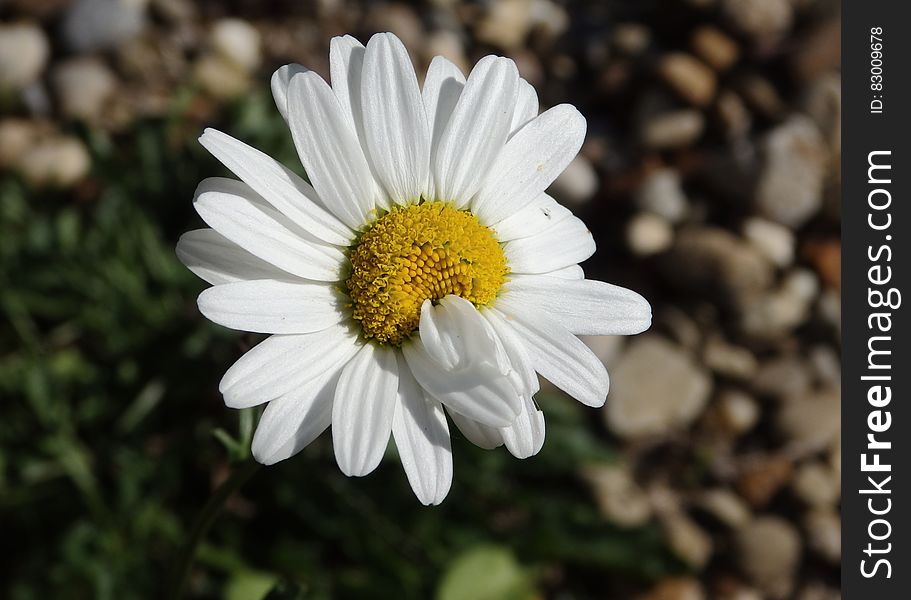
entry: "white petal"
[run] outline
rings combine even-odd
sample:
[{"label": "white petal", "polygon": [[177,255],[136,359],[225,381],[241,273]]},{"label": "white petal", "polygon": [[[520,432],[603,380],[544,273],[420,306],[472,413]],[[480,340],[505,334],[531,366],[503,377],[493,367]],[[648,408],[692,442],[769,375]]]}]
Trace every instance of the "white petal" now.
[{"label": "white petal", "polygon": [[315,379],[321,375],[346,363],[357,350],[357,335],[342,325],[336,325],[319,332],[294,335],[273,335],[246,353],[228,369],[218,386],[229,408],[246,408],[264,403],[284,395]]},{"label": "white petal", "polygon": [[427,392],[443,403],[466,416],[492,426],[504,426],[512,422],[520,409],[517,392],[509,380],[510,371],[495,334],[490,326],[468,300],[449,294],[435,306],[428,300],[423,304],[420,325],[420,336],[403,345],[403,352],[417,380]]},{"label": "white petal", "polygon": [[390,33],[380,33],[373,36],[368,43],[364,60],[361,94],[365,146],[375,175],[391,202],[403,205],[417,203],[425,193],[429,175],[430,133],[419,86],[413,66],[405,48],[397,37]]},{"label": "white petal", "polygon": [[289,123],[296,148],[302,163],[316,191],[325,203],[341,220],[354,229],[362,228],[373,215],[377,197],[377,189],[359,142],[342,110],[338,100],[326,82],[312,71],[296,75],[292,80],[289,89]]},{"label": "white petal", "polygon": [[199,139],[200,143],[217,159],[279,211],[313,236],[328,243],[347,247],[355,233],[325,208],[322,200],[308,183],[291,171],[267,155],[222,132],[207,128]]},{"label": "white petal", "polygon": [[397,398],[398,379],[395,349],[367,343],[363,346],[356,355],[343,369],[335,394],[332,418],[332,436],[336,460],[342,472],[348,476],[363,476],[373,471],[379,464],[388,445]]},{"label": "white petal", "polygon": [[444,130],[457,103],[465,83],[465,77],[460,68],[447,59],[441,56],[435,56],[432,60],[427,72],[422,91],[422,97],[428,122],[428,127],[431,132],[431,149],[436,148]]},{"label": "white petal", "polygon": [[538,234],[572,215],[571,211],[557,202],[546,193],[542,193],[529,204],[492,226],[496,232],[498,240],[503,242],[526,237]]},{"label": "white petal", "polygon": [[592,280],[562,280],[552,277],[528,275],[515,275],[506,285],[507,291],[505,295],[517,305],[528,306],[545,312],[566,329],[577,335],[632,335],[647,330],[651,322],[651,309],[649,303],[639,294],[631,290],[603,282]]},{"label": "white petal", "polygon": [[431,169],[433,173],[436,199],[454,202],[457,207],[465,206],[478,189],[494,160],[504,147],[515,107],[518,84],[518,72],[514,61],[500,57],[488,56],[480,60],[470,74],[432,157]]},{"label": "white petal", "polygon": [[499,447],[504,443],[500,429],[482,424],[463,416],[452,409],[446,409],[455,424],[464,437],[480,448],[489,450]]},{"label": "white petal", "polygon": [[204,228],[184,233],[177,242],[176,253],[179,260],[200,278],[214,285],[239,281],[261,279],[296,279],[296,278],[248,252],[212,229]]},{"label": "white petal", "polygon": [[585,278],[584,272],[581,266],[575,264],[570,266],[539,274],[542,276],[573,280]]},{"label": "white petal", "polygon": [[535,371],[533,362],[522,340],[498,311],[485,310],[482,314],[492,328],[499,339],[509,363],[511,370],[510,376],[513,381],[514,388],[523,396],[530,398],[541,388]]},{"label": "white petal", "polygon": [[506,144],[498,156],[480,190],[472,202],[471,209],[486,223],[496,223],[524,207],[545,190],[566,167],[579,151],[585,135],[586,123],[579,111],[570,105],[564,104],[549,109],[522,127]]},{"label": "white petal", "polygon": [[307,233],[252,192],[249,187],[239,181],[222,178],[206,178],[197,187],[194,207],[206,223],[221,234],[247,251],[285,271],[300,277],[322,281],[338,281],[343,263],[346,259],[345,254],[337,247],[306,239]]},{"label": "white petal", "polygon": [[533,236],[513,240],[506,243],[504,249],[508,264],[513,273],[532,273],[537,274],[549,272],[576,264],[590,257],[595,252],[595,242],[590,232],[582,221],[573,215],[562,220],[545,230]]},{"label": "white petal", "polygon": [[261,417],[252,441],[251,450],[255,459],[262,464],[270,465],[295,455],[308,445],[327,429],[331,422],[333,399],[341,368],[339,365],[335,370],[324,373],[296,389],[270,402]]},{"label": "white petal", "polygon": [[513,424],[499,431],[508,450],[517,458],[524,459],[537,454],[543,446],[545,438],[545,422],[543,412],[538,410],[534,402],[529,398],[523,398],[523,406],[522,411]]},{"label": "white petal", "polygon": [[342,307],[344,300],[335,285],[299,282],[286,282],[267,279],[229,283],[215,286],[203,291],[198,298],[198,305],[202,314],[211,321],[232,329],[261,333],[292,334],[320,331],[343,320],[345,316]]},{"label": "white petal", "polygon": [[288,88],[292,77],[299,73],[307,72],[309,70],[300,64],[292,63],[281,67],[274,72],[271,79],[271,88],[274,100],[279,111],[286,122],[288,121]]},{"label": "white petal", "polygon": [[352,129],[363,140],[361,110],[361,82],[365,51],[364,46],[356,39],[349,35],[332,37],[329,54],[331,87],[339,102],[342,111]]},{"label": "white petal", "polygon": [[399,377],[398,402],[395,411],[392,432],[406,475],[415,494],[424,505],[437,505],[445,498],[450,488],[453,474],[451,445],[448,427],[442,405],[438,401],[426,397],[414,378],[404,360],[400,358],[398,362]]},{"label": "white petal", "polygon": [[510,135],[512,135],[533,119],[538,116],[539,104],[537,94],[533,86],[524,79],[520,79],[518,87],[517,101],[510,127]]},{"label": "white petal", "polygon": [[537,372],[568,394],[584,404],[596,407],[603,405],[609,389],[609,376],[603,364],[586,345],[545,313],[511,303],[508,298],[499,298],[496,309],[502,313],[525,343]]}]

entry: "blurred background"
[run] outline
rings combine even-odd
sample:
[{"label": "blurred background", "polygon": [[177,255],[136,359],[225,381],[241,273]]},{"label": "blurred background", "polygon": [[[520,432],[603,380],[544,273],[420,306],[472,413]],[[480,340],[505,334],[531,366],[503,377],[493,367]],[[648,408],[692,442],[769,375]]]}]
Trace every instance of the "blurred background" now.
[{"label": "blurred background", "polygon": [[488,52],[513,57],[546,106],[573,102],[588,118],[588,141],[551,192],[587,222],[598,242],[598,253],[584,265],[589,276],[634,288],[653,302],[654,326],[644,336],[585,340],[607,364],[614,382],[604,410],[586,409],[546,386],[537,398],[548,418],[546,445],[535,459],[516,461],[505,450],[481,451],[454,434],[455,482],[442,507],[425,509],[415,500],[395,455],[364,480],[340,475],[325,435],[297,457],[258,472],[230,502],[200,549],[187,589],[193,598],[340,598],[734,600],[839,598],[839,294],[840,22],[836,0],[428,0],[424,2],[109,0],[2,0],[0,8],[0,521],[5,550],[0,567],[0,598],[162,598],[168,570],[205,500],[245,456],[254,415],[225,409],[216,387],[223,371],[259,339],[216,327],[199,317],[194,298],[205,286],[177,262],[173,249],[180,233],[202,225],[190,204],[199,180],[226,173],[195,141],[205,126],[216,126],[300,170],[290,137],[270,97],[268,79],[276,66],[297,61],[328,77],[328,42],[333,35],[394,31],[407,44],[420,71],[439,53],[467,69]]}]

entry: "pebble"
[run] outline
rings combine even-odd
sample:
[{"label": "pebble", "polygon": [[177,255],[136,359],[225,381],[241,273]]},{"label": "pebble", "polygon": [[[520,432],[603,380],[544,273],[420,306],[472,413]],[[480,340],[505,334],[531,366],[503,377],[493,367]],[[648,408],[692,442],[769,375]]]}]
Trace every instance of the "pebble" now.
[{"label": "pebble", "polygon": [[232,62],[217,54],[210,53],[201,55],[194,64],[193,73],[195,81],[207,92],[216,98],[225,99],[231,99],[239,97],[249,90],[251,83],[248,74]]},{"label": "pebble", "polygon": [[725,429],[736,436],[741,435],[751,430],[758,423],[760,416],[760,407],[752,396],[742,391],[733,389],[727,389],[720,394],[717,400],[717,413]]},{"label": "pebble", "polygon": [[34,24],[25,22],[14,24],[0,24],[0,91],[5,89],[20,90],[28,86],[37,80],[43,72],[49,57],[50,49],[49,43],[42,29]]},{"label": "pebble", "polygon": [[732,67],[739,60],[740,51],[736,42],[726,34],[717,28],[710,25],[702,25],[692,34],[691,45],[694,53],[706,63],[717,71],[722,72]]},{"label": "pebble", "polygon": [[620,527],[627,528],[642,526],[652,518],[653,512],[647,494],[638,486],[627,466],[622,464],[615,465],[594,465],[586,467],[582,470],[582,476],[590,485],[601,513],[607,520]]},{"label": "pebble", "polygon": [[754,74],[739,77],[738,88],[743,97],[753,110],[758,112],[765,117],[772,120],[779,120],[786,111],[785,104],[774,85],[763,77]]},{"label": "pebble", "polygon": [[825,560],[836,565],[841,562],[841,520],[839,514],[832,508],[818,508],[809,511],[804,517],[803,525],[807,535],[807,541],[808,547]]},{"label": "pebble", "polygon": [[829,148],[832,159],[831,164],[833,168],[837,168],[841,153],[841,115],[842,111],[841,84],[841,76],[837,73],[828,73],[815,79],[809,86],[801,102],[802,109],[815,123],[825,138]]},{"label": "pebble", "polygon": [[261,37],[259,31],[249,23],[241,19],[233,18],[225,18],[217,21],[212,25],[209,38],[212,49],[222,57],[245,71],[252,71],[259,67],[262,59],[261,52]]},{"label": "pebble", "polygon": [[715,488],[702,491],[696,499],[696,504],[724,524],[732,529],[738,529],[749,523],[753,517],[750,509],[736,493],[724,488]]},{"label": "pebble", "polygon": [[685,513],[676,511],[661,515],[662,526],[665,539],[670,550],[680,559],[692,568],[701,570],[706,566],[712,555],[714,545],[711,536]]},{"label": "pebble", "polygon": [[552,196],[563,203],[571,205],[582,205],[590,201],[597,191],[600,183],[597,173],[589,160],[580,154],[576,156],[556,179],[548,190]]},{"label": "pebble", "polygon": [[623,23],[617,25],[613,33],[613,43],[617,49],[625,54],[632,56],[636,56],[642,54],[649,46],[651,42],[651,32],[648,27],[637,23]]},{"label": "pebble", "polygon": [[828,157],[825,141],[813,121],[806,117],[796,116],[772,130],[763,141],[764,165],[760,174],[755,195],[755,202],[760,213],[773,220],[792,228],[798,228],[815,215],[822,208],[824,180]]},{"label": "pebble", "polygon": [[757,393],[771,397],[777,400],[784,400],[809,393],[812,384],[811,369],[799,356],[789,354],[774,357],[761,364],[759,370],[752,381],[752,387]]},{"label": "pebble", "polygon": [[801,253],[812,265],[824,283],[837,290],[841,288],[841,244],[840,239],[834,238],[817,239],[806,242],[801,249]]},{"label": "pebble", "polygon": [[644,179],[636,191],[635,200],[637,207],[642,210],[651,212],[661,216],[671,223],[678,223],[686,218],[688,211],[688,202],[684,192],[679,174],[674,168],[660,168],[650,172]]},{"label": "pebble", "polygon": [[0,121],[0,168],[9,168],[18,164],[22,157],[40,136],[39,128],[34,122],[24,119],[11,118]]},{"label": "pebble", "polygon": [[555,38],[566,32],[570,26],[570,16],[565,7],[558,3],[551,0],[532,0],[530,9],[532,26],[537,34],[542,34],[547,38]]},{"label": "pebble", "polygon": [[104,62],[92,57],[78,57],[56,64],[51,74],[51,80],[62,112],[70,118],[96,120],[104,113],[107,104],[116,90],[117,82],[114,75]]},{"label": "pebble", "polygon": [[674,91],[686,101],[698,107],[705,107],[711,102],[715,95],[716,87],[716,78],[714,72],[702,62],[687,53],[676,52],[665,55],[660,61],[658,68],[659,74]]},{"label": "pebble", "polygon": [[823,74],[839,68],[841,61],[841,18],[832,18],[822,23],[811,30],[802,34],[799,38],[800,47],[796,51],[791,53],[793,63],[793,70],[800,81],[812,81]]},{"label": "pebble", "polygon": [[737,558],[741,569],[754,585],[767,594],[776,597],[784,597],[789,595],[793,588],[795,574],[801,558],[802,550],[801,538],[795,527],[782,518],[771,516],[762,516],[738,531],[736,536]]},{"label": "pebble", "polygon": [[75,0],[65,14],[61,25],[63,36],[68,46],[75,51],[84,52],[113,48],[139,35],[145,29],[147,17],[146,12],[148,0]]},{"label": "pebble", "polygon": [[790,29],[793,19],[792,0],[722,0],[722,11],[727,18],[738,30],[747,35],[755,42],[763,45],[774,43]]},{"label": "pebble", "polygon": [[485,14],[479,21],[475,30],[475,35],[479,41],[509,50],[522,46],[532,26],[532,0],[494,0]]},{"label": "pebble", "polygon": [[810,507],[831,507],[837,504],[841,495],[839,475],[833,468],[819,461],[810,461],[799,466],[791,483],[791,487],[795,495]]},{"label": "pebble", "polygon": [[773,279],[773,267],[759,251],[727,230],[710,226],[691,226],[678,231],[672,249],[667,254],[663,266],[666,277],[680,287],[701,294],[718,295],[724,303],[734,307],[742,307],[754,303],[771,284]]},{"label": "pebble", "polygon": [[594,336],[582,335],[578,338],[589,347],[603,364],[610,365],[618,358],[626,340],[625,336],[600,335]]},{"label": "pebble", "polygon": [[751,458],[748,463],[743,467],[743,471],[738,481],[737,488],[743,498],[753,506],[759,508],[766,506],[779,491],[791,481],[793,474],[793,464],[789,458],[782,455],[769,455],[757,459]]},{"label": "pebble", "polygon": [[702,113],[696,110],[688,109],[680,109],[656,114],[645,119],[640,129],[640,139],[644,146],[657,150],[678,148],[690,145],[700,138],[705,128],[705,119]]},{"label": "pebble", "polygon": [[660,582],[644,594],[638,597],[638,600],[705,600],[707,597],[702,585],[697,579],[690,577],[671,577]]},{"label": "pebble", "polygon": [[788,274],[778,289],[752,298],[743,307],[741,324],[742,332],[757,340],[775,340],[788,333],[806,321],[810,313],[811,306],[819,291],[819,283],[815,274],[805,269],[795,269]]},{"label": "pebble", "polygon": [[[658,335],[645,335],[632,341],[613,369],[612,378],[611,402],[605,405],[604,414],[608,428],[619,437],[626,439],[665,435],[688,427],[704,410],[711,392],[711,378],[685,351]],[[655,365],[661,365],[662,377],[654,377]]]},{"label": "pebble", "polygon": [[842,593],[840,589],[830,587],[820,582],[812,582],[802,587],[795,600],[842,600]]},{"label": "pebble", "polygon": [[725,90],[720,93],[716,102],[716,109],[720,120],[729,138],[738,139],[744,138],[750,132],[752,125],[752,117],[744,102],[738,94],[730,90]]},{"label": "pebble", "polygon": [[833,388],[840,388],[841,384],[841,358],[832,346],[816,345],[809,351],[809,362],[817,379],[822,385]]},{"label": "pebble", "polygon": [[733,379],[749,379],[755,374],[758,368],[758,363],[751,351],[746,348],[731,344],[719,336],[712,336],[707,341],[703,353],[703,363],[710,369],[720,375]]},{"label": "pebble", "polygon": [[626,234],[627,243],[632,253],[641,257],[651,256],[665,251],[673,244],[674,232],[672,225],[662,216],[648,212],[639,212],[627,223]]},{"label": "pebble", "polygon": [[840,392],[836,390],[822,390],[789,399],[780,406],[775,416],[776,428],[793,449],[805,453],[811,453],[823,450],[832,444],[840,434],[841,421],[840,416]]},{"label": "pebble", "polygon": [[463,73],[469,73],[471,66],[465,52],[464,44],[458,34],[449,30],[437,30],[427,36],[425,46],[425,57],[428,63],[435,56],[442,56],[452,62],[461,69]]},{"label": "pebble", "polygon": [[25,153],[19,162],[18,167],[26,181],[34,188],[56,187],[65,188],[74,184],[87,175],[91,166],[90,156],[83,143],[76,138],[68,136],[51,136],[40,140]]},{"label": "pebble", "polygon": [[778,223],[759,217],[749,217],[743,225],[743,234],[746,239],[769,260],[778,267],[783,268],[793,264],[795,240],[794,235],[790,229]]}]

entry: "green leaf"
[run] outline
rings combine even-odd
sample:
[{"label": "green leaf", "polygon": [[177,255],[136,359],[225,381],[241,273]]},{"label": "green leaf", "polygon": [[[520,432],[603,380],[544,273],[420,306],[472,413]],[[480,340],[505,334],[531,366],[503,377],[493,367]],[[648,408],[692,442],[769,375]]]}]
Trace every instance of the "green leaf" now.
[{"label": "green leaf", "polygon": [[263,600],[270,592],[276,584],[276,577],[272,574],[258,571],[248,570],[233,573],[227,584],[224,593],[225,600]]},{"label": "green leaf", "polygon": [[537,597],[531,577],[519,564],[510,550],[501,546],[474,546],[458,556],[448,567],[439,585],[437,592],[437,600],[528,600]]}]

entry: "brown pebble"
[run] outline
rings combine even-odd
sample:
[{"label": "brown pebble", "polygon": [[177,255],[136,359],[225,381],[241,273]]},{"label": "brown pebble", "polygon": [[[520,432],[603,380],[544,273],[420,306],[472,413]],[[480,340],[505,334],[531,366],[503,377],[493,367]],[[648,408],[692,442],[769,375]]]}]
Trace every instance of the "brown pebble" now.
[{"label": "brown pebble", "polygon": [[741,495],[754,507],[763,507],[791,480],[793,473],[793,465],[789,459],[782,456],[769,456],[746,467],[738,482],[737,487]]},{"label": "brown pebble", "polygon": [[705,62],[719,72],[725,71],[735,64],[740,56],[740,51],[736,42],[720,30],[712,26],[707,25],[698,28],[693,34],[691,44],[694,53]]},{"label": "brown pebble", "polygon": [[667,84],[684,99],[695,106],[704,107],[708,105],[715,96],[716,86],[716,78],[714,72],[703,63],[689,54],[676,52],[668,54],[661,59],[659,66],[659,72]]},{"label": "brown pebble", "polygon": [[828,239],[826,240],[815,240],[808,242],[803,246],[802,253],[806,259],[810,262],[823,281],[828,285],[840,290],[841,280],[841,247],[839,239]]}]

